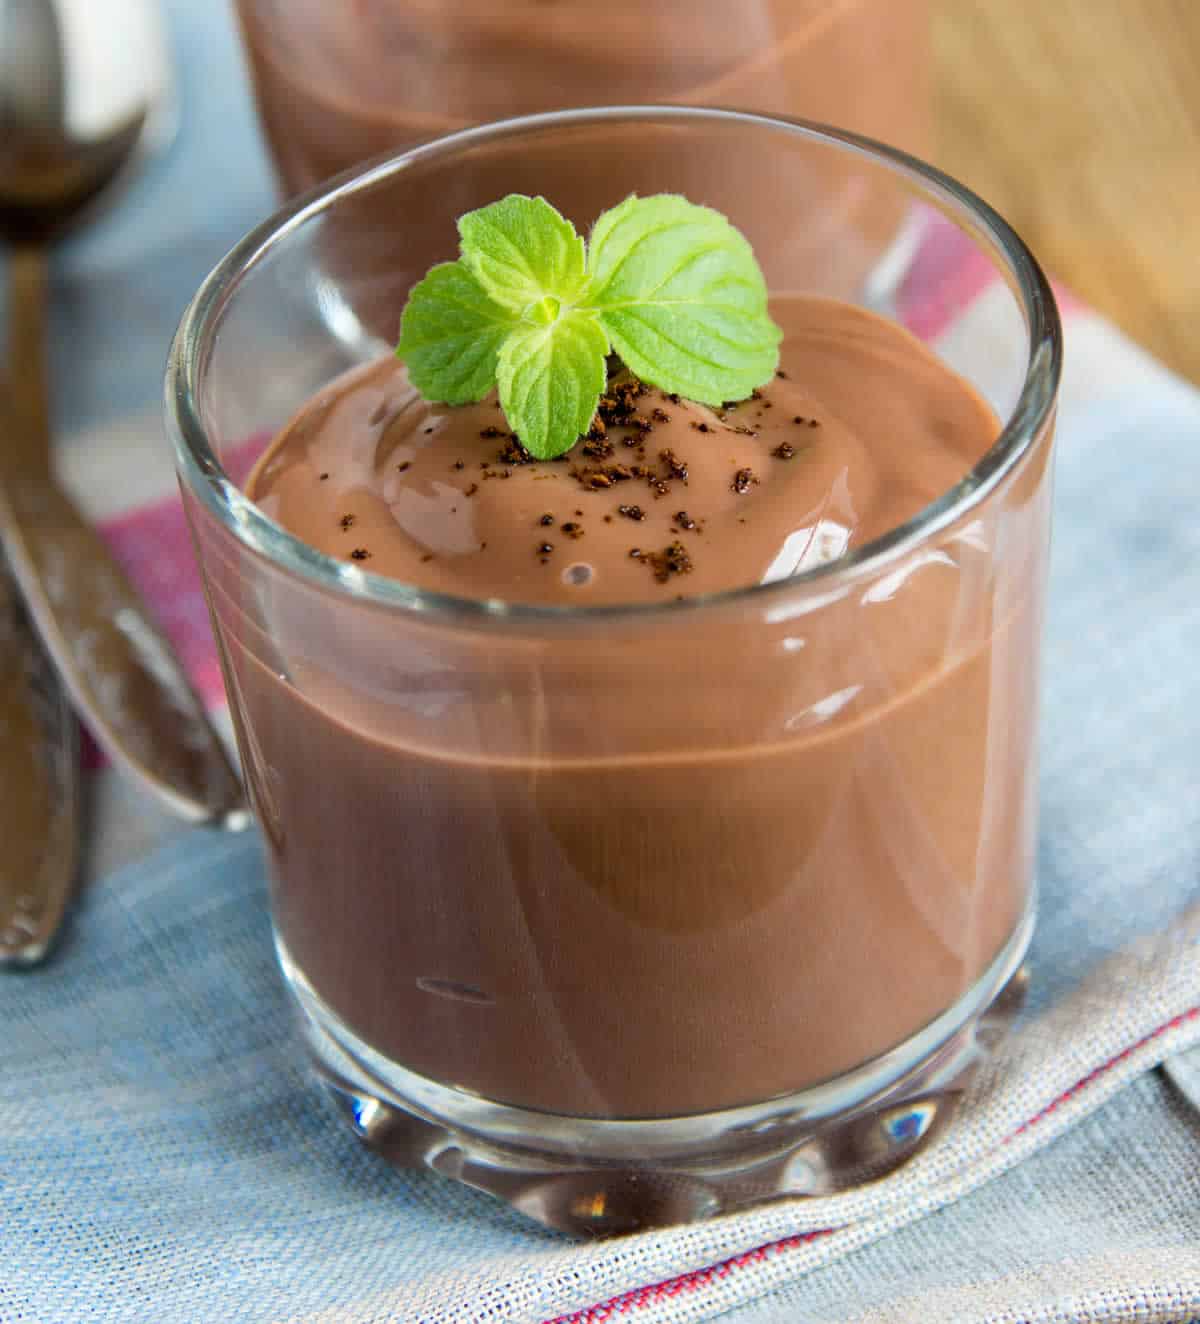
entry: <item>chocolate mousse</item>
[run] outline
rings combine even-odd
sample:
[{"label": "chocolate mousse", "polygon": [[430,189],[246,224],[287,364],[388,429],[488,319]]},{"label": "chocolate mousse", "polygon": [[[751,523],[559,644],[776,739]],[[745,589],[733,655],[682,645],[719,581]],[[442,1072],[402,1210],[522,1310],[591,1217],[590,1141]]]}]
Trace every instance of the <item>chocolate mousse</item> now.
[{"label": "chocolate mousse", "polygon": [[[277,926],[291,972],[364,1045],[419,1076],[511,1105],[602,1118],[684,1115],[772,1098],[833,1078],[892,1049],[933,1021],[976,983],[1012,935],[1027,905],[1032,850],[1034,679],[1042,547],[1014,537],[996,574],[994,513],[867,577],[816,579],[806,592],[736,598],[698,611],[691,599],[779,579],[838,558],[909,520],[963,477],[997,438],[997,417],[972,389],[904,330],[846,303],[792,295],[770,305],[784,335],[778,376],[749,399],[713,409],[665,394],[615,370],[590,433],[557,461],[530,461],[492,398],[453,408],[423,402],[394,358],[370,363],[331,383],[280,433],[246,488],[275,521],[346,566],[481,605],[467,617],[432,598],[405,619],[332,600],[255,605],[273,621],[266,641],[239,605],[237,575],[210,574],[246,769],[272,855]],[[549,607],[660,604],[663,612],[585,613],[568,620],[500,611],[497,602]],[[1045,500],[1038,473],[1026,472],[1013,509]]]},{"label": "chocolate mousse", "polygon": [[[238,7],[264,129],[287,190],[299,192],[364,159],[479,122],[566,107],[660,102],[729,106],[826,121],[921,151],[927,138],[927,0],[759,0],[739,6],[723,0],[610,0],[601,10],[584,0],[241,0]],[[851,213],[865,201],[845,196]]]},{"label": "chocolate mousse", "polygon": [[624,371],[613,376],[590,433],[557,462],[534,462],[508,427],[493,392],[478,404],[454,407],[429,404],[412,388],[404,365],[390,357],[361,368],[322,391],[277,439],[250,479],[248,493],[276,521],[320,551],[420,587],[463,597],[574,605],[658,602],[780,579],[872,540],[911,517],[962,477],[999,433],[995,416],[982,401],[904,330],[854,306],[825,299],[790,297],[773,301],[772,313],[786,333],[780,375],[750,398],[713,409],[644,385]]}]

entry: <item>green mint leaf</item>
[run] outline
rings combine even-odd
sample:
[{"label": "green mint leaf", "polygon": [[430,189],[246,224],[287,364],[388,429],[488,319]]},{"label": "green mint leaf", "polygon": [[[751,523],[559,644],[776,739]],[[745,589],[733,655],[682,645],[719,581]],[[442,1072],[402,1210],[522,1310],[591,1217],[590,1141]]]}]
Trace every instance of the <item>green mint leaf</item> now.
[{"label": "green mint leaf", "polygon": [[768,315],[766,284],[748,241],[723,215],[673,194],[641,198],[633,196],[598,217],[588,244],[588,270],[592,282],[586,305],[596,310],[617,354],[645,382],[711,405],[744,398],[771,378],[777,366],[781,332]]},{"label": "green mint leaf", "polygon": [[584,311],[559,311],[554,320],[524,323],[509,334],[500,350],[497,374],[500,402],[509,423],[527,449],[538,459],[549,459],[568,450],[590,426],[606,381],[607,336],[594,315]]},{"label": "green mint leaf", "polygon": [[495,385],[509,425],[534,457],[548,459],[566,452],[589,427],[606,382],[606,357],[611,347],[644,382],[710,404],[745,398],[776,371],[781,333],[769,316],[765,282],[748,242],[721,214],[673,195],[629,199],[599,217],[586,247],[572,225],[543,198],[512,195],[460,218],[460,261],[434,267],[411,293],[402,315],[397,355],[407,363],[412,382],[427,399],[455,404],[478,400]]},{"label": "green mint leaf", "polygon": [[427,400],[462,405],[482,398],[496,383],[498,354],[503,343],[518,324],[516,317],[491,299],[474,275],[459,262],[436,265],[412,290],[401,317],[400,339],[395,352],[406,364],[411,382]]},{"label": "green mint leaf", "polygon": [[464,215],[459,222],[462,258],[492,299],[501,306],[519,314],[549,295],[566,305],[579,301],[587,286],[584,243],[572,224],[543,198],[511,195],[499,201]]}]

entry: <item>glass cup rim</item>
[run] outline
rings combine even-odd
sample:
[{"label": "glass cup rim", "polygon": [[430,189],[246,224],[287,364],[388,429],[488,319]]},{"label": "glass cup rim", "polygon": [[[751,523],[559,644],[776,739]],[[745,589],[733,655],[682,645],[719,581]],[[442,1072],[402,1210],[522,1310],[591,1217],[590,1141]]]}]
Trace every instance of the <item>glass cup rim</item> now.
[{"label": "glass cup rim", "polygon": [[[886,569],[981,504],[1036,443],[1053,416],[1062,369],[1062,326],[1049,280],[1019,235],[989,204],[957,180],[916,157],[870,138],[813,121],[716,107],[656,105],[625,105],[564,110],[514,117],[456,131],[357,166],[284,205],[241,239],[209,273],[183,313],[168,355],[164,391],[166,413],[179,477],[226,530],[252,551],[316,588],[366,604],[458,620],[471,625],[640,620],[740,605],[769,607],[799,590],[852,582]],[[638,119],[669,123],[726,123],[779,131],[884,164],[931,196],[968,213],[972,224],[1003,257],[1028,330],[1030,348],[1021,391],[995,442],[962,478],[909,519],[845,555],[781,579],[658,603],[583,605],[535,604],[439,593],[365,570],[316,550],[271,520],[228,476],[210,444],[197,405],[206,345],[242,278],[293,232],[343,199],[372,188],[418,164],[482,145],[556,127],[614,124]]]}]

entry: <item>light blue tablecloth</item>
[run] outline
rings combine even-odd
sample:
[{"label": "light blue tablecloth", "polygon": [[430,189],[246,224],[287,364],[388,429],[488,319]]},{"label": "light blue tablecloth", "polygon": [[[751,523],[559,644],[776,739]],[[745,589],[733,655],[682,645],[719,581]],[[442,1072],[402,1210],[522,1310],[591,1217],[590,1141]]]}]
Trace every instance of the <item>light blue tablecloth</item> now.
[{"label": "light blue tablecloth", "polygon": [[[38,974],[0,982],[0,1321],[523,1320],[584,1308],[694,1265],[673,1262],[655,1239],[633,1239],[620,1251],[572,1247],[497,1204],[429,1174],[396,1174],[355,1146],[306,1077],[271,953],[257,840],[188,833],[91,886],[56,962]],[[1164,937],[1200,894],[1200,396],[1093,328],[1097,356],[1124,355],[1120,381],[1103,372],[1077,392],[1062,429],[1043,747],[1042,903],[1031,1014],[1052,1006],[1139,935]],[[1157,1073],[1143,1075],[1056,1142],[950,1207],[802,1276],[780,1254],[767,1272],[729,1271],[664,1301],[597,1312],[589,1318],[726,1319],[744,1324],[853,1320],[1184,1320],[1200,1313],[1200,1122]],[[173,0],[168,6],[183,92],[183,134],[116,210],[62,251],[56,269],[55,348],[60,426],[69,431],[144,408],[157,399],[165,346],[187,297],[226,247],[270,208],[273,196],[225,7]],[[757,1244],[729,1230],[729,1256]],[[786,1230],[786,1208],[772,1217],[773,1237]],[[1086,342],[1075,371],[1088,374]]]}]

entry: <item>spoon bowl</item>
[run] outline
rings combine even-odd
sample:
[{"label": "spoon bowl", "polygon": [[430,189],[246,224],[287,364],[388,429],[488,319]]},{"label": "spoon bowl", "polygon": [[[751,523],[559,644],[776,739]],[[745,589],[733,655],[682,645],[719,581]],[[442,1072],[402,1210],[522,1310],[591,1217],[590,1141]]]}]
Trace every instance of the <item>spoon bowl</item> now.
[{"label": "spoon bowl", "polygon": [[11,242],[50,242],[79,221],[100,197],[109,203],[119,191],[111,186],[121,177],[132,178],[140,157],[170,140],[175,119],[165,44],[155,8],[145,0],[27,0],[0,0],[0,234]]}]

